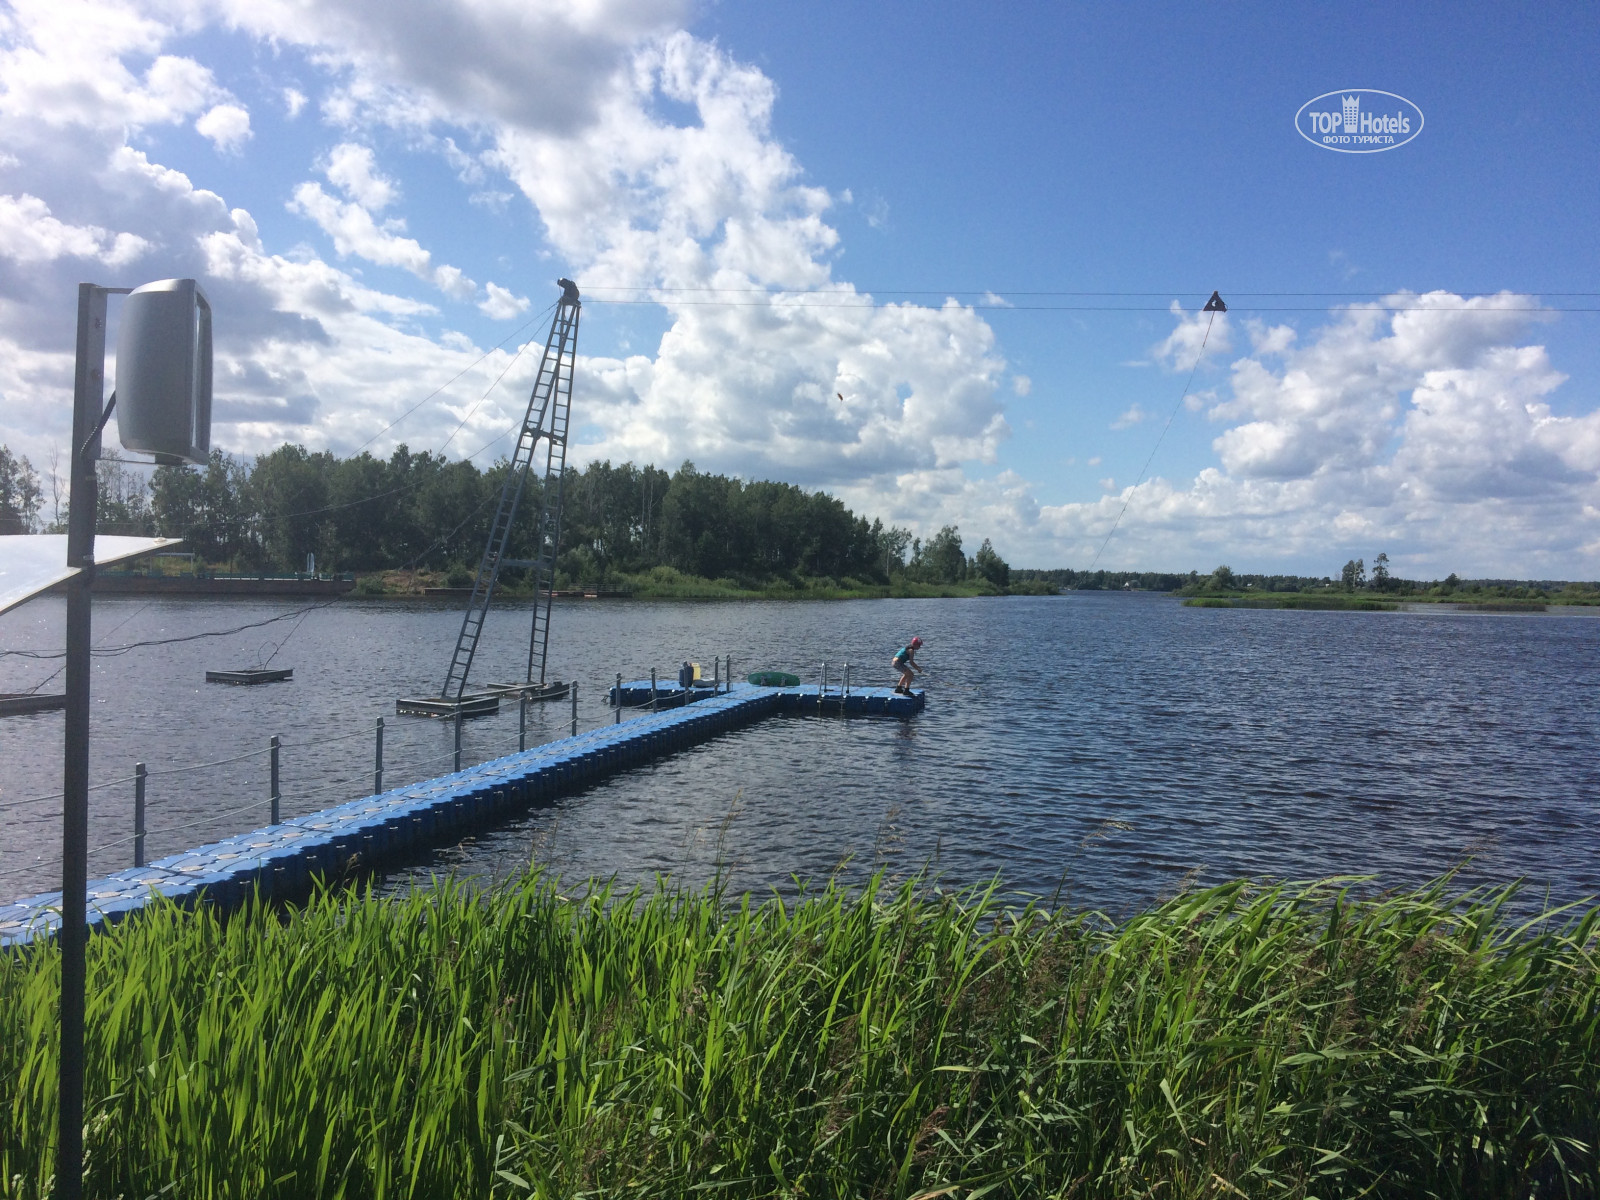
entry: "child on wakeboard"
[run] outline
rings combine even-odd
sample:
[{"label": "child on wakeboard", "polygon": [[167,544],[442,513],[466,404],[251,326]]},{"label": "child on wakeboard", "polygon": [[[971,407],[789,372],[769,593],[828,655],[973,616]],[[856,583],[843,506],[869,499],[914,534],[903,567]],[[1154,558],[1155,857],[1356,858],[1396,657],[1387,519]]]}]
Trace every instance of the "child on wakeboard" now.
[{"label": "child on wakeboard", "polygon": [[924,644],[919,636],[913,636],[909,643],[897,650],[892,660],[892,666],[899,674],[900,678],[894,690],[898,694],[910,695],[914,674],[921,673],[914,660],[914,653]]}]

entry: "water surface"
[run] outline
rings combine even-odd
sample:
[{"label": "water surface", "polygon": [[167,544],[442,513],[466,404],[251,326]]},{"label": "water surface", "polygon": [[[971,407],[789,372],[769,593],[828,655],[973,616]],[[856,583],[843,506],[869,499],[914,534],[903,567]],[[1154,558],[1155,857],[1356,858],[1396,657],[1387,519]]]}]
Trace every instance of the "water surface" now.
[{"label": "water surface", "polygon": [[[557,606],[552,643],[554,674],[580,680],[580,724],[610,720],[599,693],[612,678],[731,653],[738,672],[777,666],[814,682],[823,660],[887,682],[889,654],[915,632],[926,638],[929,707],[915,720],[780,717],[760,723],[568,798],[394,874],[399,883],[442,869],[493,879],[537,860],[571,878],[597,875],[644,883],[661,873],[693,886],[721,870],[735,887],[761,890],[880,865],[903,872],[931,863],[953,884],[1004,876],[1008,886],[1124,911],[1196,878],[1374,875],[1385,885],[1417,883],[1474,855],[1473,879],[1525,878],[1563,900],[1600,891],[1594,672],[1600,652],[1600,620],[1567,615],[1303,612],[1185,608],[1168,596],[1078,593],[1060,597],[812,603],[571,602]],[[460,619],[453,607],[346,600],[306,615],[273,664],[294,666],[293,683],[241,689],[203,683],[204,669],[249,664],[272,653],[290,623],[95,661],[93,776],[91,870],[102,873],[131,863],[132,763],[149,764],[150,858],[265,822],[267,737],[281,735],[285,816],[370,791],[374,718],[385,716],[388,786],[449,769],[449,726],[392,715],[395,696],[435,692]],[[0,721],[0,894],[17,895],[58,886],[59,801],[24,802],[60,787],[61,716]],[[105,597],[95,602],[96,642],[107,646],[241,625],[288,609],[289,604]],[[521,671],[529,613],[513,608],[492,614],[474,678],[511,678]],[[48,598],[0,618],[0,648],[60,647],[63,605]],[[467,761],[516,748],[515,712],[467,725]],[[0,657],[0,690],[27,690],[60,664]],[[530,742],[560,736],[570,716],[565,704],[536,708]],[[175,769],[249,752],[254,757],[180,774]]]}]

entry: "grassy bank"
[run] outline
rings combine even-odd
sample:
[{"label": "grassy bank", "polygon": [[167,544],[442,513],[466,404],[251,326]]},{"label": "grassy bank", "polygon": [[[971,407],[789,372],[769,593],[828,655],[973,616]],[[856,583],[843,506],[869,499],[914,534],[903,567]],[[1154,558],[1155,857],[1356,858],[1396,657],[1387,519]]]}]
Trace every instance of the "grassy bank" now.
[{"label": "grassy bank", "polygon": [[[1011,594],[1055,594],[1056,588],[1028,581],[1004,590],[983,579],[937,584],[900,577],[882,585],[853,579],[813,578],[759,582],[728,578],[710,579],[677,571],[668,566],[636,574],[615,573],[589,589],[608,596],[644,599],[750,599],[809,600],[972,597]],[[454,586],[460,582],[441,572],[376,572],[359,578],[356,596],[422,596],[424,588]],[[509,578],[497,585],[497,595],[509,597],[532,596],[532,589]],[[558,578],[557,589],[583,590],[577,582]],[[470,587],[470,575],[464,585]]]},{"label": "grassy bank", "polygon": [[1560,595],[1549,601],[1475,597],[1471,594],[1431,595],[1424,594],[1382,597],[1370,594],[1331,592],[1294,593],[1241,593],[1194,595],[1184,600],[1185,606],[1200,607],[1366,611],[1396,611],[1403,605],[1420,604],[1435,604],[1468,611],[1491,612],[1546,612],[1550,603],[1567,604],[1569,599]]},{"label": "grassy bank", "polygon": [[1189,607],[1321,610],[1346,611],[1395,611],[1400,607],[1396,601],[1378,599],[1368,596],[1338,593],[1287,593],[1260,595],[1241,594],[1230,595],[1205,595],[1188,597],[1182,602]]},{"label": "grassy bank", "polygon": [[[914,1196],[1247,1197],[1595,1195],[1600,996],[1595,912],[1554,932],[1513,928],[1502,916],[1503,894],[1450,898],[1446,886],[1364,903],[1322,888],[1228,886],[1188,895],[1119,924],[919,891],[824,892],[791,905],[665,893],[568,901],[537,875],[481,898],[446,885],[391,902],[335,892],[286,915],[257,909],[228,920],[164,909],[90,944],[89,1195],[260,1196]],[[57,955],[45,947],[0,961],[0,1186],[7,1196],[40,1196],[51,1155]]]}]

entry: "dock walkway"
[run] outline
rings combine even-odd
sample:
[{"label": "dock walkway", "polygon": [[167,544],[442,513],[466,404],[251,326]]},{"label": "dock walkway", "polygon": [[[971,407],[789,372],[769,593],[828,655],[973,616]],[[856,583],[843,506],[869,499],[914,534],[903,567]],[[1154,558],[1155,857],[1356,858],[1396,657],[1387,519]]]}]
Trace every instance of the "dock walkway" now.
[{"label": "dock walkway", "polygon": [[[910,716],[924,708],[924,694],[898,695],[886,688],[857,688],[846,696],[812,687],[769,688],[740,683],[723,692],[692,688],[692,700],[676,685],[657,685],[655,711],[468,768],[264,827],[89,882],[88,894],[90,926],[119,921],[159,894],[183,904],[207,903],[234,908],[259,892],[263,897],[290,900],[306,895],[315,878],[372,870],[454,841],[526,809],[775,713]],[[53,934],[59,923],[59,891],[0,905],[0,949]],[[649,704],[650,682],[623,685],[624,705]]]}]

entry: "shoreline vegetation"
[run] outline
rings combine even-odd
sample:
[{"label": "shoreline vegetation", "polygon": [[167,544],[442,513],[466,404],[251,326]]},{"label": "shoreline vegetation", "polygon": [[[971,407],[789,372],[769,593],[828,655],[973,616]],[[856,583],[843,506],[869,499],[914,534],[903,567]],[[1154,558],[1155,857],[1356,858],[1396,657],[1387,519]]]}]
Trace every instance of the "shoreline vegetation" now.
[{"label": "shoreline vegetation", "polygon": [[[676,890],[569,892],[536,871],[483,893],[445,880],[387,899],[358,888],[328,888],[300,907],[251,906],[229,917],[160,905],[89,941],[87,1195],[215,1197],[692,1195],[945,1197],[1540,1196],[1596,1194],[1600,1074],[1600,908],[1518,919],[1515,889],[1459,893],[1451,875],[1418,890],[1361,898],[1344,881],[1272,886],[1239,882],[1183,893],[1125,920],[1003,901],[997,888],[949,895],[923,877],[770,899]],[[53,1148],[58,950],[46,943],[0,957],[0,1193],[18,1200],[48,1195]]]},{"label": "shoreline vegetation", "polygon": [[[100,533],[181,538],[184,552],[147,560],[146,570],[246,577],[300,572],[359,576],[358,595],[407,594],[403,580],[431,575],[434,587],[470,588],[511,469],[504,459],[483,471],[472,462],[398,447],[387,461],[364,452],[347,458],[288,444],[256,458],[239,458],[214,450],[204,468],[158,466],[148,474],[107,454],[98,464]],[[907,529],[855,514],[834,496],[789,484],[701,472],[688,460],[675,471],[605,461],[567,470],[560,479],[561,537],[552,579],[556,590],[672,597],[760,596],[809,597],[1006,594],[1010,590],[1009,567],[986,538],[969,554],[955,525],[921,539]],[[60,479],[52,474],[48,493],[31,465],[0,446],[0,533],[63,532],[67,518]],[[504,552],[506,560],[526,562],[539,555],[539,520],[546,481],[532,474],[524,481]],[[527,569],[503,570],[499,585],[511,596],[531,586]]]},{"label": "shoreline vegetation", "polygon": [[[1600,582],[1443,579],[1426,583],[1392,575],[1386,554],[1346,562],[1339,578],[1235,573],[1225,564],[1210,573],[1012,568],[986,539],[969,555],[957,526],[946,526],[924,540],[906,529],[856,515],[833,496],[788,484],[704,473],[687,461],[674,472],[606,461],[567,470],[562,479],[562,550],[555,564],[554,587],[569,594],[667,599],[839,599],[1047,595],[1068,589],[1176,592],[1193,606],[1386,610],[1400,603],[1445,602],[1493,611],[1537,611],[1537,605],[1600,605]],[[203,468],[157,466],[149,475],[109,455],[98,463],[100,532],[182,538],[185,552],[146,558],[130,575],[293,576],[294,572],[354,578],[356,597],[411,596],[470,587],[509,466],[503,460],[488,468],[400,445],[386,461],[365,453],[344,458],[287,444],[256,458],[233,457],[217,449]],[[62,532],[67,517],[60,478],[51,474],[48,491],[31,464],[0,444],[0,533]],[[506,551],[512,561],[532,558],[543,480],[528,478]],[[531,593],[526,571],[504,570],[496,589],[509,598]]]},{"label": "shoreline vegetation", "polygon": [[[982,577],[946,582],[924,582],[901,575],[886,583],[816,577],[752,582],[729,578],[713,579],[682,573],[670,567],[656,567],[645,573],[612,575],[605,589],[576,587],[558,589],[568,594],[607,599],[650,599],[827,600],[905,598],[949,598],[1010,595],[1054,595],[1058,589],[1024,582],[1001,587]],[[465,595],[472,582],[442,573],[392,571],[358,576],[352,595],[358,598],[418,598]],[[497,584],[495,595],[506,598],[532,598],[533,590],[525,580]]]},{"label": "shoreline vegetation", "polygon": [[1563,581],[1463,580],[1453,573],[1443,580],[1427,582],[1398,578],[1389,572],[1387,555],[1379,553],[1370,578],[1363,559],[1347,561],[1338,580],[1285,576],[1238,575],[1224,564],[1202,579],[1196,572],[1176,591],[1189,607],[1385,611],[1430,604],[1487,612],[1545,612],[1552,606],[1600,606],[1600,583]]}]

